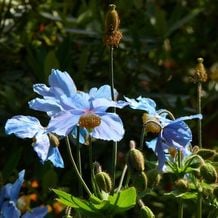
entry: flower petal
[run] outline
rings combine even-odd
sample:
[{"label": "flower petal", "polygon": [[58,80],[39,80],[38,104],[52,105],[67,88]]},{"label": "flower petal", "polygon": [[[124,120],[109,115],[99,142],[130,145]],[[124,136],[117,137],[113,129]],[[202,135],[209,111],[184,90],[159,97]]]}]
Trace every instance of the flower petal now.
[{"label": "flower petal", "polygon": [[91,134],[94,138],[99,139],[108,140],[119,141],[123,138],[124,132],[123,124],[122,121],[118,115],[114,113],[105,113],[105,115],[102,115],[101,118],[101,125],[93,129],[93,131]]},{"label": "flower petal", "polygon": [[76,115],[71,113],[72,112],[66,111],[65,112],[61,112],[54,117],[52,117],[49,123],[47,128],[47,132],[51,132],[55,133],[60,136],[67,136],[71,131],[74,126],[78,123],[80,115]]},{"label": "flower petal", "polygon": [[[111,86],[107,85],[104,85],[99,88],[100,89],[94,88],[90,89],[89,93],[90,97],[94,99],[99,98],[105,98],[109,100],[112,100],[111,90]],[[114,93],[115,99],[117,98],[118,94],[117,90],[115,89],[114,88]]]},{"label": "flower petal", "polygon": [[39,84],[34,84],[33,87],[33,91],[40,95],[45,96],[52,96],[54,95],[50,92],[50,88],[48,87],[44,84],[38,83]]},{"label": "flower petal", "polygon": [[46,216],[48,212],[48,208],[46,207],[38,207],[34,208],[27,212],[21,217],[23,218],[42,218]]},{"label": "flower petal", "polygon": [[19,218],[21,214],[21,213],[17,207],[16,208],[16,203],[13,201],[6,201],[3,203],[0,213],[2,214],[0,214],[2,218]]},{"label": "flower petal", "polygon": [[12,117],[13,118],[7,120],[5,127],[5,130],[7,134],[14,134],[18,137],[23,138],[33,138],[36,133],[41,129],[43,128],[40,123],[38,119],[34,117],[28,116],[19,115]]},{"label": "flower petal", "polygon": [[64,167],[64,163],[61,155],[58,148],[56,147],[50,146],[47,158],[45,159],[51,161],[55,167],[65,168]]}]

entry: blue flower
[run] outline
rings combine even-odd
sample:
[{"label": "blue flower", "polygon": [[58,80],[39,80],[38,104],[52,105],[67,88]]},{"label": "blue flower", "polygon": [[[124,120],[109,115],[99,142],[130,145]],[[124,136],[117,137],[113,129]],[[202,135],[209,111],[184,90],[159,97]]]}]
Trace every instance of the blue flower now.
[{"label": "blue flower", "polygon": [[60,103],[60,96],[65,95],[69,97],[73,96],[77,91],[77,89],[74,82],[70,76],[67,72],[62,72],[58,70],[52,69],[52,72],[49,77],[49,83],[50,87],[48,87],[44,84],[37,84],[33,85],[33,91],[42,96],[44,98],[36,98],[30,101],[28,106],[32,109],[41,111],[46,112],[50,116],[52,116],[61,111],[64,110],[64,109]]},{"label": "blue flower", "polygon": [[202,115],[191,115],[193,116],[189,116],[181,117],[177,119],[168,121],[168,123],[161,124],[161,130],[157,137],[158,138],[153,139],[152,141],[146,142],[147,146],[153,150],[157,155],[158,159],[158,170],[163,171],[164,166],[167,159],[166,151],[170,148],[175,148],[183,153],[183,156],[186,156],[192,153],[190,151],[189,149],[191,144],[192,138],[192,133],[190,129],[184,121],[184,120],[188,120],[195,119],[195,118],[202,119]]},{"label": "blue flower", "polygon": [[63,168],[64,166],[63,160],[59,151],[58,148],[53,145],[50,144],[49,135],[49,134],[46,130],[40,123],[38,119],[34,117],[18,115],[13,117],[7,121],[5,126],[5,130],[7,134],[15,134],[17,137],[22,138],[30,138],[34,139],[33,146],[33,148],[42,162],[49,160],[53,163],[54,166]]},{"label": "blue flower", "polygon": [[[9,183],[2,187],[1,191],[0,192],[0,217],[5,218],[18,218],[21,216],[21,212],[17,206],[18,202],[19,193],[22,185],[24,181],[24,178],[25,170],[22,170],[19,174],[19,176],[17,180],[16,180],[14,184]],[[31,210],[33,211],[28,212],[23,215],[22,214],[22,218],[35,218],[33,217],[43,218],[48,212],[48,211],[47,207],[37,207],[33,209]]]},{"label": "blue flower", "polygon": [[[62,104],[67,110],[59,112],[56,116],[52,117],[48,125],[48,131],[56,133],[57,135],[66,136],[78,125],[82,128],[88,129],[86,130],[90,132],[91,136],[97,139],[110,140],[117,141],[121,140],[124,134],[123,124],[119,116],[115,113],[105,112],[110,107],[122,107],[127,104],[121,103],[121,105],[116,102],[111,100],[107,98],[101,98],[105,95],[101,93],[100,97],[96,97],[91,90],[91,95],[87,94],[89,93],[79,92],[71,97],[61,96],[61,100]],[[98,93],[96,89],[94,94]]]}]

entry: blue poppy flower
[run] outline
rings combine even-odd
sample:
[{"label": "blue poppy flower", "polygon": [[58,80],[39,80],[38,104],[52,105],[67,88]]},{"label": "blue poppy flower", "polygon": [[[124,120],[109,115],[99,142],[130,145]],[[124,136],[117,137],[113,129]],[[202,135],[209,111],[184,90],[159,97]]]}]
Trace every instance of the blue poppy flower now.
[{"label": "blue poppy flower", "polygon": [[[67,110],[60,112],[56,116],[52,117],[48,125],[48,131],[54,132],[58,135],[65,136],[69,134],[75,126],[79,125],[81,128],[85,128],[89,131],[91,136],[97,139],[109,140],[118,141],[122,139],[124,132],[122,121],[118,115],[114,113],[106,112],[109,107],[122,107],[115,102],[109,99],[103,98],[94,98],[87,93],[82,92],[78,92],[77,94],[70,98],[66,96],[61,96],[62,103]],[[123,104],[123,106],[127,104]]]},{"label": "blue poppy flower", "polygon": [[54,166],[63,168],[64,166],[63,160],[59,151],[58,148],[53,145],[51,145],[49,138],[49,134],[46,130],[40,123],[38,119],[34,117],[18,115],[13,117],[7,121],[5,126],[5,130],[7,134],[15,134],[17,137],[22,138],[30,138],[34,139],[33,146],[33,148],[42,162],[49,160],[53,163]]},{"label": "blue poppy flower", "polygon": [[[19,193],[22,185],[24,181],[25,170],[22,170],[19,174],[18,179],[12,184],[10,183],[3,186],[0,192],[0,217],[7,218],[17,218],[21,217],[21,212],[17,206],[18,204]],[[30,212],[28,212],[23,215],[22,214],[22,218],[35,218],[33,217],[43,218],[48,212],[48,211],[47,207],[36,207]]]},{"label": "blue poppy flower", "polygon": [[154,139],[148,142],[149,141],[146,142],[147,146],[153,150],[157,155],[158,159],[158,170],[163,171],[164,166],[167,159],[167,155],[165,151],[170,148],[176,148],[177,150],[181,150],[183,156],[187,156],[187,155],[191,154],[189,148],[191,144],[192,138],[192,133],[190,129],[186,123],[185,124],[184,120],[189,120],[197,118],[198,119],[202,119],[202,115],[197,114],[199,115],[193,115],[189,116],[181,117],[177,119],[168,121],[167,123],[160,124],[161,126],[161,130],[157,137],[157,138]]},{"label": "blue poppy flower", "polygon": [[32,109],[45,112],[50,116],[52,116],[64,109],[62,107],[59,100],[60,100],[60,96],[65,95],[69,97],[73,96],[77,91],[77,89],[74,82],[70,76],[67,72],[62,72],[58,70],[52,69],[52,72],[49,77],[49,83],[50,87],[48,87],[44,84],[37,84],[33,85],[33,91],[42,96],[44,98],[36,98],[30,101],[28,106]]}]

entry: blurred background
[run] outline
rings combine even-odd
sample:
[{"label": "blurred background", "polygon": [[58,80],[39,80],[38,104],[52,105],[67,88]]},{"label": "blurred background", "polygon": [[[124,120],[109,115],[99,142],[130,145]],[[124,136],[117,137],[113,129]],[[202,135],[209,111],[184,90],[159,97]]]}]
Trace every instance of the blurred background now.
[{"label": "blurred background", "polygon": [[[92,87],[99,87],[104,84],[110,84],[109,65],[109,49],[103,44],[104,26],[104,19],[109,4],[116,4],[121,21],[120,26],[123,36],[120,45],[114,51],[115,86],[119,93],[122,100],[124,95],[133,98],[140,96],[149,97],[156,101],[159,109],[164,108],[169,110],[177,117],[196,113],[197,104],[196,100],[197,92],[197,86],[191,80],[191,74],[197,63],[197,57],[204,57],[204,64],[208,74],[208,81],[203,84],[202,102],[203,112],[203,147],[217,149],[218,143],[217,133],[218,111],[218,61],[217,57],[218,45],[218,28],[217,24],[218,16],[218,1],[200,0],[195,1],[181,0],[122,0],[118,1],[96,0],[1,0],[0,5],[0,126],[0,185],[13,181],[16,177],[19,170],[26,169],[26,186],[24,192],[33,193],[37,196],[33,204],[50,204],[52,211],[48,217],[57,217],[61,215],[62,207],[54,202],[54,196],[48,189],[52,187],[62,187],[76,194],[77,190],[77,181],[67,156],[64,142],[59,146],[65,161],[65,169],[56,169],[49,163],[41,165],[31,146],[31,140],[25,140],[19,139],[14,136],[5,136],[4,126],[7,119],[19,114],[37,116],[45,126],[48,122],[46,115],[28,108],[28,101],[36,97],[32,90],[33,83],[48,83],[48,76],[53,68],[68,72],[72,76],[79,90],[87,90]],[[129,140],[133,139],[139,144],[141,129],[141,112],[133,111],[127,108],[118,111],[124,123],[126,132],[124,138],[119,144],[118,169],[122,169],[125,153],[128,149]],[[96,142],[94,156],[102,165],[104,169],[110,172],[110,161],[108,153],[112,151],[112,143]],[[165,217],[174,217],[170,214],[174,204],[162,206],[161,202],[156,202],[155,209],[156,213]],[[196,122],[190,120],[189,124],[193,131],[193,144],[196,144]],[[85,154],[82,156],[85,170],[88,166]],[[87,148],[82,146],[82,151],[86,152]],[[33,186],[34,182],[38,183],[37,187]],[[189,212],[194,211],[193,207]]]}]

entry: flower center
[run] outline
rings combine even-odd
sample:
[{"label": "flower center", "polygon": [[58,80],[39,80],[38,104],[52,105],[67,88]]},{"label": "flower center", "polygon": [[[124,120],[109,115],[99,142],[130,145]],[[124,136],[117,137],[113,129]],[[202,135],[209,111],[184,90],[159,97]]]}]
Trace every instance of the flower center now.
[{"label": "flower center", "polygon": [[79,124],[81,128],[82,127],[89,129],[92,129],[100,125],[101,123],[101,118],[98,116],[92,113],[87,113],[83,115],[82,115],[79,120]]},{"label": "flower center", "polygon": [[155,134],[159,134],[161,130],[161,128],[159,120],[157,118],[150,115],[146,113],[144,113],[142,117],[143,122],[144,126],[146,132],[154,133]]}]

